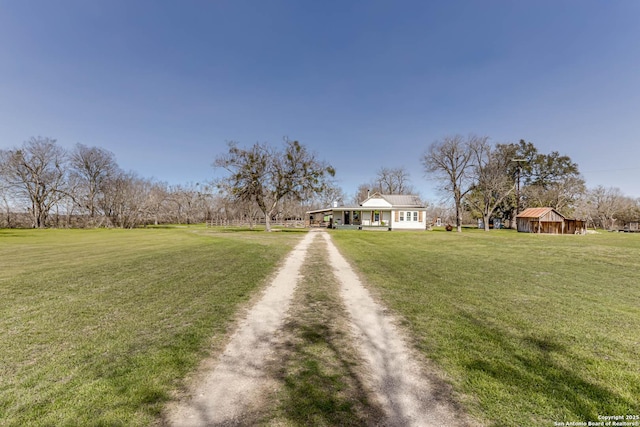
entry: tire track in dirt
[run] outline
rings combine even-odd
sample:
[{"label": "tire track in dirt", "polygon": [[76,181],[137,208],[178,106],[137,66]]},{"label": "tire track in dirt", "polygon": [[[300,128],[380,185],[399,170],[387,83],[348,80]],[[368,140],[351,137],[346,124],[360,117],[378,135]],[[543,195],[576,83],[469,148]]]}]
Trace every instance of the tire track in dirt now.
[{"label": "tire track in dirt", "polygon": [[309,248],[309,254],[301,271],[301,276],[282,330],[278,334],[278,343],[271,366],[276,386],[264,400],[271,402],[270,407],[263,411],[264,416],[257,419],[256,425],[275,426],[299,426],[303,425],[336,426],[377,426],[386,416],[362,381],[365,376],[366,364],[354,345],[349,318],[340,293],[340,284],[333,274],[329,262],[326,242],[318,235]]},{"label": "tire track in dirt", "polygon": [[240,424],[247,414],[253,411],[255,403],[259,398],[262,390],[269,380],[265,373],[265,364],[269,353],[274,347],[273,339],[276,332],[281,328],[299,277],[299,273],[305,259],[308,247],[317,234],[310,231],[292,251],[258,303],[249,312],[228,344],[213,370],[205,374],[196,384],[190,399],[169,410],[165,422],[176,427],[231,425]]},{"label": "tire track in dirt", "polygon": [[[330,234],[323,231],[312,231],[294,248],[258,303],[250,310],[211,371],[205,372],[194,386],[191,398],[168,409],[164,424],[178,427],[251,425],[256,422],[263,424],[270,419],[280,425],[282,415],[267,415],[279,412],[276,407],[281,404],[276,397],[282,390],[283,378],[276,365],[297,356],[281,352],[283,347],[296,347],[295,328],[318,324],[318,319],[304,314],[306,310],[315,310],[308,298],[297,298],[294,308],[291,304],[298,282],[302,281],[301,271],[310,247],[316,238],[322,236],[326,244],[320,253],[328,259],[316,264],[337,278],[340,288],[338,300],[331,303],[343,318],[343,305],[347,314],[344,320],[327,319],[339,325],[335,333],[349,335],[357,355],[339,354],[351,351],[343,348],[341,353],[332,338],[325,338],[336,352],[328,361],[358,361],[361,366],[348,370],[352,384],[359,384],[365,389],[356,393],[352,392],[350,397],[357,407],[370,395],[372,400],[368,415],[358,417],[357,425],[403,426],[467,426],[476,425],[455,402],[449,386],[419,362],[421,356],[408,345],[395,321],[380,304],[373,299],[354,271],[332,242]],[[287,315],[305,317],[301,324]],[[298,307],[306,303],[311,307]]]},{"label": "tire track in dirt", "polygon": [[453,401],[449,387],[433,375],[428,376],[392,319],[385,309],[373,299],[345,258],[340,253],[331,240],[329,233],[322,233],[328,245],[330,262],[334,269],[334,273],[341,283],[341,293],[351,319],[353,332],[362,357],[368,362],[368,376],[367,381],[388,415],[382,425],[391,426],[414,426],[419,427],[440,426],[463,426],[470,425],[470,421]]}]

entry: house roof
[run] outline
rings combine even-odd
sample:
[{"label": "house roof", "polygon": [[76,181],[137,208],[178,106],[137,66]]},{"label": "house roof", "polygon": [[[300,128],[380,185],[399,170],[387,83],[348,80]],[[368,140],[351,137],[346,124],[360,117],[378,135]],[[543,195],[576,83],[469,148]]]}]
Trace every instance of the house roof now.
[{"label": "house roof", "polygon": [[375,193],[359,204],[362,205],[369,200],[376,198],[380,198],[386,201],[390,204],[395,208],[400,207],[410,207],[421,208],[425,206],[420,200],[418,196],[414,195],[389,195],[383,194]]},{"label": "house roof", "polygon": [[543,217],[549,213],[549,212],[554,211],[563,218],[566,218],[554,209],[550,207],[540,207],[536,208],[528,208],[523,211],[517,215],[517,218],[539,218]]},{"label": "house roof", "polygon": [[422,207],[424,206],[417,195],[381,195],[382,198],[386,200],[394,206],[409,206]]},{"label": "house roof", "polygon": [[340,205],[342,206],[324,208],[313,210],[306,211],[307,214],[325,213],[329,213],[333,211],[342,211],[357,210],[361,210],[363,206],[357,205]]},{"label": "house roof", "polygon": [[[420,209],[424,209],[425,205],[420,200],[418,196],[414,195],[382,195],[378,193],[374,193],[358,205],[345,205],[307,211],[306,214],[326,213],[334,211],[357,211],[362,210],[381,209],[385,210],[403,208]],[[382,199],[389,203],[392,206],[375,206],[373,205],[364,207],[363,204],[372,199]]]}]

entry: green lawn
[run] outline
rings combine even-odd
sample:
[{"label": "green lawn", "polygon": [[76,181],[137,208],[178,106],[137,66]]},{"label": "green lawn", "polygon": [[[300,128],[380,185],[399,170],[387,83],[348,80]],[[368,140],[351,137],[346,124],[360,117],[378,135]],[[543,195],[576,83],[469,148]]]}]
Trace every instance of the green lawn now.
[{"label": "green lawn", "polygon": [[428,358],[434,360],[464,398],[467,410],[491,426],[549,425],[566,421],[598,421],[598,415],[640,415],[640,235],[608,233],[583,236],[551,236],[523,234],[510,231],[466,231],[461,234],[441,231],[377,233],[339,230],[332,233],[337,245],[365,276],[381,299],[401,317],[415,339],[416,345]]},{"label": "green lawn", "polygon": [[[210,349],[220,349],[233,316],[241,305],[246,303],[302,235],[297,232],[269,233],[195,227],[119,230],[0,230],[0,426],[107,425],[147,425],[156,421],[164,403]],[[415,338],[415,345],[439,366],[461,395],[469,412],[492,426],[550,425],[564,421],[597,421],[599,415],[640,415],[640,235],[609,233],[585,236],[534,236],[506,231],[450,233],[441,231],[376,233],[340,230],[331,233],[344,255],[353,261],[386,304],[399,314]],[[323,287],[312,285],[304,296],[324,305]],[[299,341],[305,352],[289,360],[307,362],[306,341]],[[315,277],[308,266],[304,277]]]},{"label": "green lawn", "polygon": [[195,367],[208,350],[219,348],[238,306],[247,302],[300,237],[300,233],[235,232],[231,229],[221,232],[201,227],[125,230],[0,230],[0,426],[50,426],[147,425],[155,421],[172,391],[180,387],[182,378]]}]

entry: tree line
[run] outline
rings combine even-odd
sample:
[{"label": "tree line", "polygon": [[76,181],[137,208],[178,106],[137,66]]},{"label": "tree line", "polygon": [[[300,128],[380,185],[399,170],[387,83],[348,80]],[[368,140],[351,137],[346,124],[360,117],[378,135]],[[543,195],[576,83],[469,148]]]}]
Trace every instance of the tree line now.
[{"label": "tree line", "polygon": [[[385,194],[417,194],[405,167],[380,167],[370,181],[362,183],[350,200],[334,181],[335,170],[300,143],[285,138],[280,148],[262,142],[245,148],[234,142],[229,143],[227,151],[214,159],[213,167],[226,171],[226,176],[215,181],[183,185],[170,185],[164,182],[138,176],[135,172],[122,170],[117,163],[114,154],[102,148],[77,144],[70,150],[65,150],[52,138],[33,137],[18,147],[0,151],[0,227],[113,227],[130,228],[146,225],[241,221],[252,225],[263,220],[268,231],[273,220],[303,219],[307,210],[331,206],[333,202],[357,204],[374,192]],[[515,224],[515,216],[527,207],[550,206],[566,215],[588,220],[591,226],[609,229],[640,219],[640,201],[626,196],[618,189],[600,187],[588,190],[576,164],[569,157],[556,152],[542,153],[530,142],[490,144],[487,137],[453,135],[445,137],[428,145],[421,159],[426,177],[432,180],[452,204],[452,220],[459,231],[466,219],[481,218],[487,231],[492,219],[497,218]],[[429,206],[436,217],[446,215],[447,207]]]},{"label": "tree line", "polygon": [[527,207],[552,207],[566,216],[586,219],[592,226],[610,229],[625,222],[640,220],[640,200],[624,196],[617,188],[607,189],[601,186],[594,189],[587,189],[577,164],[568,156],[555,151],[547,154],[541,153],[533,143],[521,140],[517,143],[504,143],[490,144],[487,137],[454,135],[446,137],[429,145],[421,160],[427,175],[434,179],[454,203],[456,230],[461,230],[463,216],[467,211],[475,218],[482,218],[485,230],[489,230],[490,219],[496,218],[509,221],[514,228],[516,215]]},{"label": "tree line", "polygon": [[113,153],[102,148],[77,144],[70,150],[64,150],[55,139],[44,137],[32,137],[18,147],[0,151],[0,227],[107,227],[130,228],[149,225],[201,223],[205,222],[228,223],[241,221],[252,225],[259,221],[265,221],[269,230],[271,220],[302,219],[309,208],[330,202],[340,190],[329,182],[335,171],[311,153],[299,142],[286,140],[282,151],[267,144],[256,144],[247,150],[234,143],[229,144],[229,151],[214,160],[213,166],[231,172],[227,178],[214,181],[183,185],[170,185],[164,182],[142,177],[132,171],[125,171],[119,167]]},{"label": "tree line", "polygon": [[0,227],[110,227],[131,228],[148,224],[201,222],[213,215],[212,192],[210,186],[197,184],[171,186],[166,183],[138,176],[135,172],[122,170],[117,164],[114,154],[102,148],[76,144],[72,150],[66,150],[57,144],[55,138],[33,137],[20,146],[7,150],[0,150],[0,198],[3,213],[0,218]]}]

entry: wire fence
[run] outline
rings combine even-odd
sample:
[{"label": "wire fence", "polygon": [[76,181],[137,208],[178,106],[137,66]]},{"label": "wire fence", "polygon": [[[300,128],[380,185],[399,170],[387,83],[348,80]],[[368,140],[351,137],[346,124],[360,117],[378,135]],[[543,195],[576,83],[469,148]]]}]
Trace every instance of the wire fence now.
[{"label": "wire fence", "polygon": [[[212,219],[206,222],[208,227],[252,227],[260,226],[264,227],[266,225],[264,220],[251,221],[244,219]],[[309,227],[309,221],[299,220],[285,220],[283,221],[271,221],[270,224],[272,227],[295,228],[304,228]]]}]

